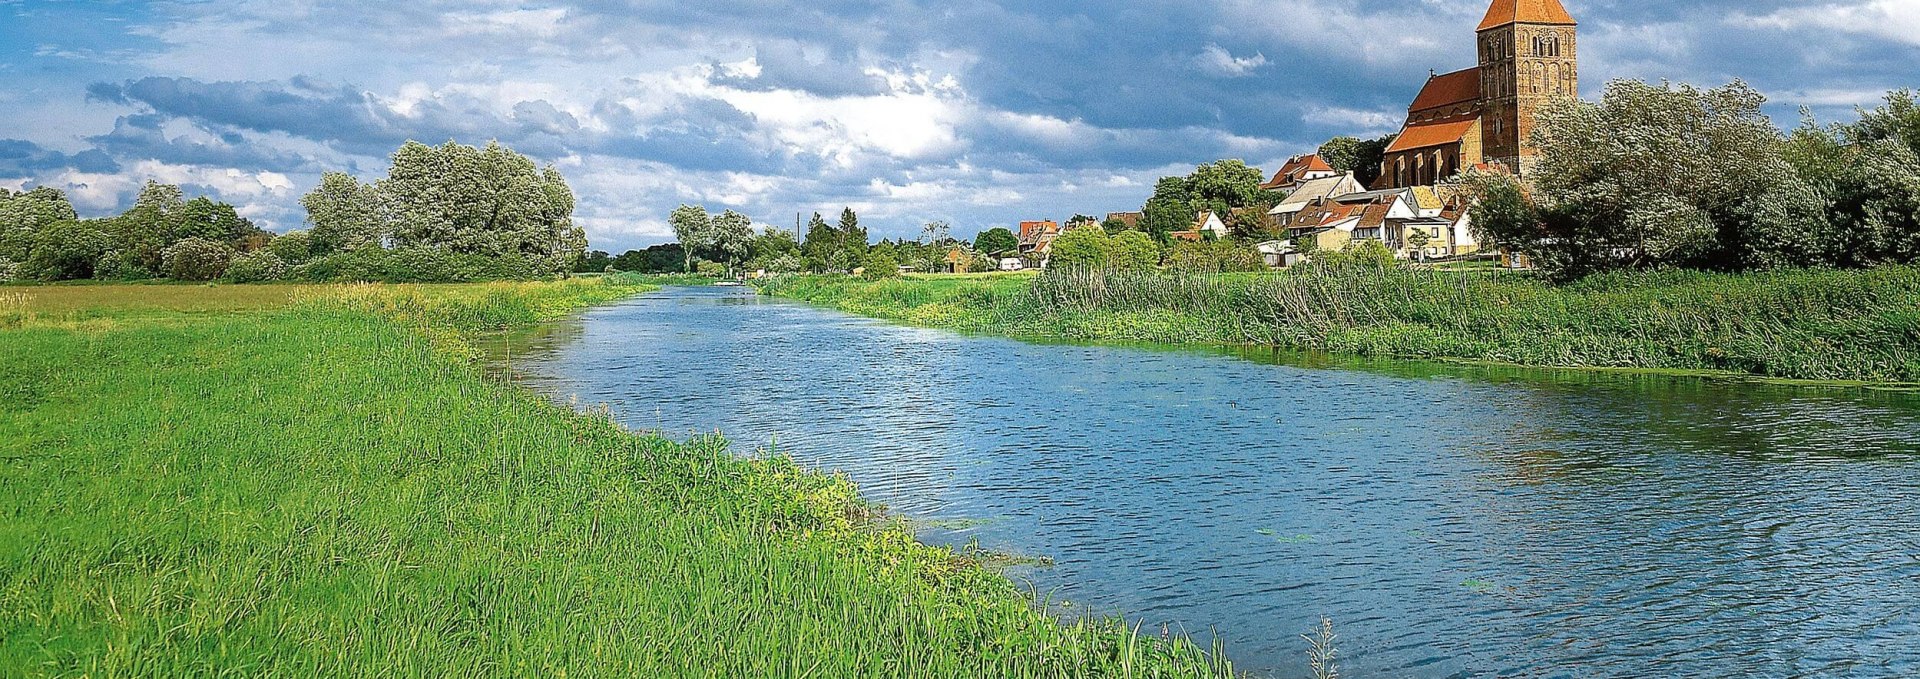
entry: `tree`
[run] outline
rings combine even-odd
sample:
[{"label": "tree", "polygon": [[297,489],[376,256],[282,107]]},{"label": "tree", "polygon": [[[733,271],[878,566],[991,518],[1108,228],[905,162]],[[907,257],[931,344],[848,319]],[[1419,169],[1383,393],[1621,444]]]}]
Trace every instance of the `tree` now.
[{"label": "tree", "polygon": [[1378,179],[1385,150],[1398,137],[1394,133],[1371,140],[1362,140],[1352,137],[1336,137],[1320,147],[1317,152],[1325,162],[1336,171],[1353,173],[1356,180],[1363,186],[1370,185]]},{"label": "tree", "polygon": [[1101,229],[1084,228],[1064,232],[1054,240],[1051,251],[1050,264],[1056,266],[1104,268],[1109,266],[1113,251],[1112,239]]},{"label": "tree", "polygon": [[840,235],[841,248],[847,253],[849,261],[858,262],[863,260],[868,248],[869,240],[868,234],[864,227],[860,226],[856,213],[850,208],[844,208],[840,216],[837,230]]},{"label": "tree", "polygon": [[734,265],[748,257],[754,236],[751,218],[732,210],[727,210],[712,220],[708,245],[722,257],[731,276]]},{"label": "tree", "polygon": [[223,242],[191,236],[168,247],[163,254],[163,273],[170,278],[183,281],[209,281],[219,278],[224,274],[235,254],[234,249]]},{"label": "tree", "polygon": [[239,255],[233,258],[222,276],[224,280],[234,283],[256,283],[278,280],[286,274],[287,266],[283,260],[272,252],[263,250]]},{"label": "tree", "polygon": [[999,255],[1005,253],[1017,251],[1019,247],[1019,240],[1009,229],[1002,227],[994,227],[981,232],[977,235],[973,244],[975,250],[990,255]]},{"label": "tree", "polygon": [[266,249],[279,257],[284,263],[297,264],[307,261],[312,255],[313,244],[309,231],[295,230],[280,235],[272,239],[268,244]]},{"label": "tree", "polygon": [[863,276],[870,279],[879,279],[895,277],[899,276],[898,263],[891,248],[876,249],[865,259]]},{"label": "tree", "polygon": [[309,227],[311,255],[320,255],[354,250],[365,246],[381,244],[391,229],[380,195],[374,188],[345,173],[329,172],[323,175],[320,185],[300,200],[306,210]]},{"label": "tree", "polygon": [[111,248],[112,240],[98,222],[69,220],[53,223],[35,232],[32,251],[25,263],[24,270],[27,276],[50,281],[92,278],[96,264]]},{"label": "tree", "polygon": [[822,217],[821,213],[815,212],[809,221],[802,245],[802,253],[810,269],[817,272],[826,272],[835,252],[839,250],[839,235]]},{"label": "tree", "polygon": [[1211,212],[1225,217],[1234,209],[1248,206],[1264,198],[1268,192],[1259,187],[1265,178],[1260,169],[1248,166],[1243,160],[1226,159],[1199,165],[1187,180],[1187,188],[1192,203],[1190,213]]},{"label": "tree", "polygon": [[1110,238],[1110,247],[1109,266],[1123,270],[1149,270],[1157,266],[1160,260],[1160,245],[1143,232],[1128,230]]},{"label": "tree", "polygon": [[1115,235],[1125,231],[1131,230],[1129,225],[1126,221],[1116,218],[1110,218],[1101,223],[1101,227],[1110,235]]},{"label": "tree", "polygon": [[1357,138],[1349,136],[1339,136],[1329,140],[1318,148],[1317,153],[1321,159],[1336,171],[1347,172],[1354,170],[1358,166],[1363,142]]},{"label": "tree", "polygon": [[682,204],[670,214],[668,222],[682,248],[685,259],[684,273],[693,273],[694,269],[692,260],[694,251],[707,247],[711,237],[712,221],[704,207]]},{"label": "tree", "polygon": [[1807,253],[1806,264],[1855,267],[1920,261],[1920,106],[1913,91],[1903,90],[1889,93],[1884,106],[1861,111],[1859,122],[1820,128],[1809,116],[1789,137],[1784,155],[1800,179],[1815,192],[1827,209],[1823,219],[1803,215],[1800,220],[1809,226],[1799,247]]},{"label": "tree", "polygon": [[1270,223],[1268,214],[1278,201],[1261,200],[1231,213],[1227,225],[1232,235],[1237,238],[1252,240],[1264,239],[1274,234],[1274,226]]},{"label": "tree", "polygon": [[540,168],[530,159],[494,141],[481,148],[449,142],[436,148],[410,141],[394,153],[388,177],[377,184],[380,205],[391,215],[391,237],[396,248],[425,247],[490,257],[520,256],[539,260],[547,271],[557,273],[568,271],[585,247],[585,233],[572,223],[573,194],[555,168]]},{"label": "tree", "polygon": [[1185,177],[1162,177],[1156,184],[1154,192],[1144,206],[1142,224],[1143,230],[1157,241],[1164,242],[1168,239],[1167,233],[1189,229],[1196,215],[1192,207],[1192,197]]},{"label": "tree", "polygon": [[587,253],[578,261],[574,269],[576,273],[602,272],[612,267],[613,258],[610,252],[595,250]]},{"label": "tree", "polygon": [[1713,90],[1621,80],[1610,83],[1599,103],[1562,98],[1541,110],[1530,142],[1541,152],[1539,166],[1530,176],[1544,205],[1548,237],[1535,243],[1536,250],[1560,249],[1546,259],[1573,270],[1666,265],[1722,269],[1739,269],[1795,263],[1801,216],[1821,213],[1823,207],[1784,159],[1782,137],[1762,108],[1765,98],[1740,81]]},{"label": "tree", "polygon": [[0,188],[0,260],[23,262],[29,257],[35,241],[35,234],[59,222],[76,221],[78,217],[64,193],[57,189],[46,187],[38,187],[19,194]]}]

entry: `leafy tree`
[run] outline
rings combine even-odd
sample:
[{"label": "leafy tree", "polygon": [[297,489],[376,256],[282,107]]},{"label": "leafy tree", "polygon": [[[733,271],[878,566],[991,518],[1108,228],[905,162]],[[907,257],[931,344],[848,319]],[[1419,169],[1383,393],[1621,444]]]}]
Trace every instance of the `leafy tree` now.
[{"label": "leafy tree", "polygon": [[1795,213],[1816,214],[1822,210],[1782,156],[1782,137],[1762,108],[1765,98],[1742,82],[1707,91],[1687,86],[1657,86],[1626,80],[1610,83],[1600,103],[1563,99],[1543,109],[1532,141],[1541,151],[1540,166],[1532,178],[1549,204],[1568,203],[1571,210],[1596,224],[1613,224],[1604,241],[1621,265],[1643,267],[1663,264],[1725,269],[1788,264],[1795,256],[1786,245],[1798,241]]},{"label": "leafy tree", "polygon": [[60,190],[48,187],[38,187],[19,194],[0,188],[0,260],[23,262],[29,257],[35,241],[35,234],[59,222],[76,221],[78,217],[64,193]]},{"label": "leafy tree", "polygon": [[223,279],[233,283],[255,283],[279,280],[287,273],[288,267],[280,257],[270,251],[263,250],[241,254],[233,258],[224,272]]},{"label": "leafy tree", "polygon": [[1190,227],[1196,214],[1192,207],[1192,195],[1189,191],[1186,179],[1179,177],[1162,177],[1156,184],[1154,192],[1143,207],[1142,229],[1157,241],[1166,242],[1168,233],[1184,230]]},{"label": "leafy tree", "polygon": [[1359,164],[1363,142],[1357,138],[1349,136],[1339,136],[1329,140],[1318,148],[1317,153],[1323,161],[1335,170],[1343,172],[1353,171]]},{"label": "leafy tree", "polygon": [[1064,232],[1053,241],[1050,260],[1052,266],[1088,267],[1103,268],[1108,267],[1113,254],[1113,242],[1103,229],[1082,228]]},{"label": "leafy tree", "polygon": [[572,223],[574,196],[556,169],[537,167],[532,160],[493,141],[482,149],[450,142],[436,148],[410,141],[394,153],[388,177],[378,183],[379,201],[391,216],[392,240],[395,246],[441,248],[457,253],[497,257],[513,255],[545,261],[544,268],[552,272],[568,271],[586,245],[583,231]]},{"label": "leafy tree", "polygon": [[1790,135],[1784,155],[1801,180],[1810,186],[1828,208],[1823,221],[1801,216],[1818,231],[1808,234],[1803,245],[1809,264],[1836,266],[1862,266],[1920,261],[1920,106],[1910,90],[1890,92],[1884,106],[1861,111],[1859,122],[1820,128],[1810,117]]},{"label": "leafy tree", "polygon": [[1260,170],[1249,166],[1243,161],[1236,159],[1227,159],[1204,164],[1197,167],[1187,180],[1187,186],[1192,204],[1191,213],[1210,212],[1223,216],[1229,215],[1233,209],[1248,206],[1265,197],[1266,191],[1259,186],[1265,179]]},{"label": "leafy tree", "polygon": [[1160,246],[1148,235],[1140,231],[1126,230],[1112,237],[1110,243],[1109,267],[1125,270],[1148,270],[1157,266],[1160,260]]},{"label": "leafy tree", "polygon": [[975,250],[985,254],[994,255],[1016,251],[1019,247],[1018,238],[1008,229],[1004,227],[994,227],[981,232],[976,237],[973,245]]},{"label": "leafy tree", "polygon": [[839,251],[839,234],[825,221],[820,213],[815,212],[809,221],[802,245],[802,252],[811,270],[821,272],[829,271],[829,265],[835,252]]},{"label": "leafy tree", "polygon": [[612,267],[613,257],[610,252],[594,250],[583,255],[574,268],[575,273],[603,272]]},{"label": "leafy tree", "polygon": [[841,248],[847,253],[852,261],[862,261],[868,248],[869,237],[865,228],[860,225],[856,213],[850,208],[844,208],[840,216],[837,230],[840,235]]},{"label": "leafy tree", "polygon": [[1252,240],[1263,239],[1275,235],[1275,227],[1270,223],[1268,214],[1278,202],[1270,200],[1261,200],[1233,212],[1227,220],[1227,225],[1232,235],[1237,238]]},{"label": "leafy tree", "polygon": [[1110,235],[1116,235],[1125,231],[1131,230],[1127,222],[1117,218],[1110,218],[1101,223],[1101,227]]},{"label": "leafy tree", "polygon": [[35,231],[33,248],[23,267],[27,276],[49,281],[83,279],[93,277],[96,263],[111,248],[112,240],[97,221],[69,221],[54,223]]},{"label": "leafy tree", "polygon": [[877,249],[868,256],[865,262],[863,276],[870,279],[880,279],[896,277],[900,275],[898,269],[899,265],[891,248]]},{"label": "leafy tree", "polygon": [[613,265],[616,271],[644,273],[665,273],[685,271],[684,257],[685,249],[677,243],[666,244],[651,246],[643,250],[630,250],[614,258]]},{"label": "leafy tree", "polygon": [[297,264],[302,263],[310,259],[313,253],[313,243],[309,231],[295,230],[280,235],[272,239],[268,244],[266,250],[276,255],[284,262],[290,264]]},{"label": "leafy tree", "polygon": [[745,215],[732,210],[727,210],[712,220],[708,245],[720,255],[730,274],[735,264],[748,257],[754,236],[751,218]]},{"label": "leafy tree", "polygon": [[204,238],[192,237],[180,241],[166,248],[163,257],[163,273],[171,279],[186,281],[209,281],[222,277],[235,255],[234,249],[225,243]]},{"label": "leafy tree", "polygon": [[682,248],[685,259],[684,273],[694,273],[693,252],[707,247],[711,240],[712,221],[704,207],[682,204],[670,214],[668,222]]},{"label": "leafy tree", "polygon": [[381,244],[392,229],[379,193],[374,188],[345,173],[331,172],[323,174],[320,185],[300,200],[306,210],[310,237],[310,255],[321,255],[353,250],[366,246]]}]

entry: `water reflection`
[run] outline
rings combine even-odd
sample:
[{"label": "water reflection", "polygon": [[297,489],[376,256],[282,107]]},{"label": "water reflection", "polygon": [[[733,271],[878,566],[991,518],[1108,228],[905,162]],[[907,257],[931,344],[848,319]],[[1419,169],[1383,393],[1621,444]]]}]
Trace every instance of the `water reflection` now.
[{"label": "water reflection", "polygon": [[1920,399],[1913,394],[1771,386],[1675,377],[1335,359],[1264,351],[1232,352],[1034,344],[893,326],[729,290],[674,290],[601,309],[516,345],[515,372],[542,389],[609,406],[628,425],[677,433],[724,431],[744,446],[776,446],[811,465],[848,473],[870,497],[928,525],[924,538],[1054,557],[1055,567],[1018,573],[1057,597],[1188,629],[1219,628],[1241,666],[1289,677],[1303,674],[1301,633],[1326,614],[1337,622],[1348,676],[1899,676],[1920,674],[1920,478]]}]

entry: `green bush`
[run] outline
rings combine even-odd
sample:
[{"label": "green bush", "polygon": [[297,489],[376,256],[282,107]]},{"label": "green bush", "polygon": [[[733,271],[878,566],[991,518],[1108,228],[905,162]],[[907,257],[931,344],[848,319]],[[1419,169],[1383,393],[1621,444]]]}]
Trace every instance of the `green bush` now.
[{"label": "green bush", "polygon": [[280,280],[286,273],[288,268],[284,261],[275,253],[263,250],[243,254],[233,259],[225,273],[224,280],[234,283],[256,283]]},{"label": "green bush", "polygon": [[91,222],[66,221],[58,222],[35,234],[33,251],[25,263],[26,276],[48,281],[92,278],[98,260],[111,248],[111,237]]},{"label": "green bush", "polygon": [[117,280],[121,281],[149,279],[155,277],[155,273],[144,265],[135,253],[125,250],[114,250],[108,252],[97,261],[93,277],[102,280]]},{"label": "green bush", "polygon": [[497,257],[452,252],[444,249],[422,247],[387,250],[371,244],[357,249],[327,255],[290,268],[285,277],[291,279],[318,282],[440,283],[543,279],[551,276],[550,262],[515,254]]},{"label": "green bush", "polygon": [[234,256],[234,249],[224,243],[197,237],[182,240],[164,249],[162,255],[162,270],[168,278],[185,281],[209,281],[217,279],[224,273]]},{"label": "green bush", "polygon": [[900,276],[898,263],[891,254],[884,252],[878,252],[868,257],[864,270],[864,277],[875,280]]},{"label": "green bush", "polygon": [[307,262],[312,256],[313,243],[310,234],[305,231],[296,230],[275,237],[268,243],[267,250],[289,265]]}]

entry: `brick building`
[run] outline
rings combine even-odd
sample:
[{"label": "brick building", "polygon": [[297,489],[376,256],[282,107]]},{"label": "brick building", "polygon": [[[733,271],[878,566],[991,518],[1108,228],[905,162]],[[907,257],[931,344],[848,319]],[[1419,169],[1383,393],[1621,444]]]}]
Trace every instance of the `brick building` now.
[{"label": "brick building", "polygon": [[1433,185],[1466,167],[1496,163],[1524,177],[1534,166],[1535,151],[1527,142],[1538,110],[1556,97],[1578,96],[1576,23],[1559,0],[1494,0],[1478,29],[1478,67],[1430,77],[1409,109],[1407,121],[1397,139],[1386,150],[1375,189]]}]

